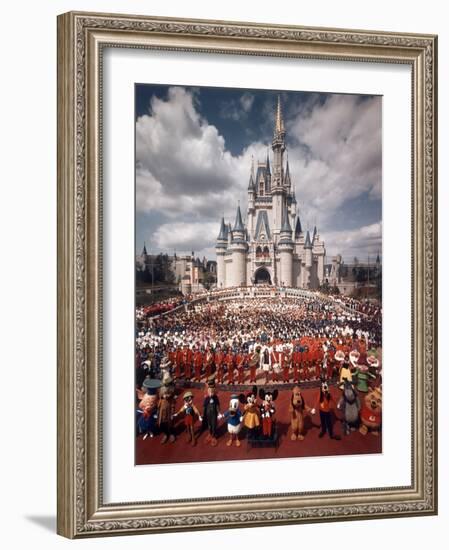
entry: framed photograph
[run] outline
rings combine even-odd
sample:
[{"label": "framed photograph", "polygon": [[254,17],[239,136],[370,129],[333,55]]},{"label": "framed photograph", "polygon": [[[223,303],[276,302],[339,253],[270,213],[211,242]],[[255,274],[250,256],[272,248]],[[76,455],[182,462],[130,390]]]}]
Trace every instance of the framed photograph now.
[{"label": "framed photograph", "polygon": [[436,365],[436,144],[436,36],[70,12],[58,17],[58,533],[71,538],[94,536],[437,514]]}]

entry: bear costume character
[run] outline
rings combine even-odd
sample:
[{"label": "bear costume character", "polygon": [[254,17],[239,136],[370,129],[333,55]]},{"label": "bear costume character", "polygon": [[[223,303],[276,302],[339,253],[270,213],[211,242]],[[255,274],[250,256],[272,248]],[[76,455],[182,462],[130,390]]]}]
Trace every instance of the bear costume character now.
[{"label": "bear costume character", "polygon": [[379,435],[379,431],[382,423],[382,391],[380,387],[377,387],[367,393],[364,400],[360,413],[361,427],[360,425],[359,431],[362,435],[366,435],[370,430],[373,435]]}]

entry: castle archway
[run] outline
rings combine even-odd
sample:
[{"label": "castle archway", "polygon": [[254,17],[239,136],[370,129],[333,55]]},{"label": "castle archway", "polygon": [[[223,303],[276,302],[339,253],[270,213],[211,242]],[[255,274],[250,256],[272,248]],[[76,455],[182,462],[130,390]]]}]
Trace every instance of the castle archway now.
[{"label": "castle archway", "polygon": [[271,285],[271,277],[269,272],[265,267],[261,267],[255,272],[254,279],[255,284],[266,284]]}]

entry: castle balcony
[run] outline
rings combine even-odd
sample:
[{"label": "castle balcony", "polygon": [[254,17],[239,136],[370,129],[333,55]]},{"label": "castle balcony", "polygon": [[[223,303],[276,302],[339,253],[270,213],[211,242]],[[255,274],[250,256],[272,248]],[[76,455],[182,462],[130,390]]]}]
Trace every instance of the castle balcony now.
[{"label": "castle balcony", "polygon": [[255,202],[256,206],[259,205],[266,205],[271,203],[272,202],[272,198],[271,195],[263,196],[258,195],[256,198]]},{"label": "castle balcony", "polygon": [[255,261],[256,264],[259,265],[268,265],[272,263],[272,261],[270,257],[269,256],[259,255],[261,256],[256,256]]}]

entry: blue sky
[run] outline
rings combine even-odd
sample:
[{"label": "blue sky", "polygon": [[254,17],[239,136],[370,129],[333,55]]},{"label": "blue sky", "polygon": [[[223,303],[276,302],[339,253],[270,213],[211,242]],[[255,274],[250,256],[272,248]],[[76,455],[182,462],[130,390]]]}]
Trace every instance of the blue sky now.
[{"label": "blue sky", "polygon": [[140,253],[145,242],[151,252],[183,253],[194,250],[196,255],[215,258],[214,245],[222,214],[233,222],[238,200],[245,211],[251,159],[263,160],[271,147],[277,98],[280,93],[287,134],[288,157],[303,227],[316,225],[325,242],[328,257],[338,253],[349,259],[356,255],[360,258],[381,253],[382,211],[381,192],[382,184],[381,97],[321,93],[172,86],[138,84],[135,89],[136,111],[136,252]]}]

